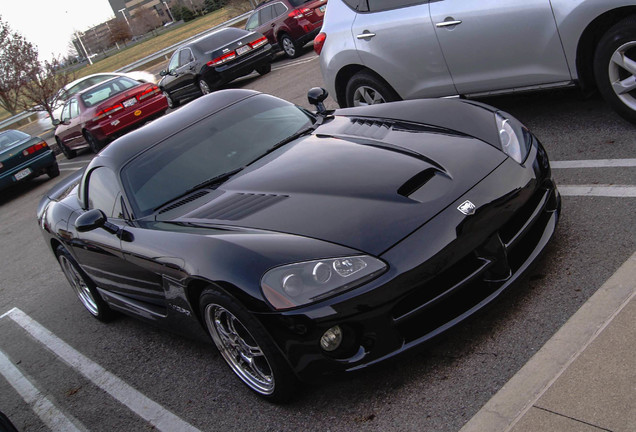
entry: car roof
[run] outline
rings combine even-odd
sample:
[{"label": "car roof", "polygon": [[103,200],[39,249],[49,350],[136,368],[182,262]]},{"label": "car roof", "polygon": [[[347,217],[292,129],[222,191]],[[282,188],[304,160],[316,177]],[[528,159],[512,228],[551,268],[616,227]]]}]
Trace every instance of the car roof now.
[{"label": "car roof", "polygon": [[183,107],[117,139],[104,149],[92,160],[87,169],[90,170],[97,166],[107,166],[116,172],[131,159],[138,154],[204,118],[229,106],[261,93],[253,90],[237,89],[221,90],[199,98],[189,103]]}]

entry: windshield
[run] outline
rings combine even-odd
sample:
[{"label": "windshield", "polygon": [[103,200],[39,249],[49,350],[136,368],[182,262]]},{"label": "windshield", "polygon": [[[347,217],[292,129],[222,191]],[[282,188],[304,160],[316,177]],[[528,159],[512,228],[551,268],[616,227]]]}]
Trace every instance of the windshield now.
[{"label": "windshield", "polygon": [[301,109],[285,101],[266,95],[257,95],[203,119],[152,147],[128,163],[122,170],[122,183],[137,217],[142,217],[152,213],[158,207],[179,197],[196,186],[214,178],[241,168],[265,155],[272,147],[294,134],[311,126],[314,119]]}]

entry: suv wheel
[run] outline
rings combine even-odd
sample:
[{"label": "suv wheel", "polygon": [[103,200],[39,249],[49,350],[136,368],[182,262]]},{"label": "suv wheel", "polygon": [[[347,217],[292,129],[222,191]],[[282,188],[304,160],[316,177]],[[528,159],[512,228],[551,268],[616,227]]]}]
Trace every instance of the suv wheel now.
[{"label": "suv wheel", "polygon": [[594,71],[599,90],[604,98],[617,113],[632,123],[636,123],[636,16],[631,16],[617,23],[603,36],[598,44],[594,60]]},{"label": "suv wheel", "polygon": [[355,74],[349,81],[346,88],[346,107],[373,105],[388,102],[397,101],[401,99],[397,93],[386,83],[381,79],[374,75],[366,71],[362,71]]}]

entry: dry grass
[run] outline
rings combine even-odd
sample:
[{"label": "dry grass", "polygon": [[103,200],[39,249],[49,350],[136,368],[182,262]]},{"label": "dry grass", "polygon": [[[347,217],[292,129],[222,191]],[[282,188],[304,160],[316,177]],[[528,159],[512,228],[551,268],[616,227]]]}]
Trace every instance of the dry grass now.
[{"label": "dry grass", "polygon": [[[143,58],[215,26],[224,22],[236,15],[233,11],[228,10],[224,8],[213,12],[189,22],[178,26],[159,35],[133,46],[123,49],[116,54],[98,61],[92,65],[85,66],[78,70],[76,77],[78,78],[95,73],[113,71]],[[0,108],[0,120],[10,117],[9,113]]]}]

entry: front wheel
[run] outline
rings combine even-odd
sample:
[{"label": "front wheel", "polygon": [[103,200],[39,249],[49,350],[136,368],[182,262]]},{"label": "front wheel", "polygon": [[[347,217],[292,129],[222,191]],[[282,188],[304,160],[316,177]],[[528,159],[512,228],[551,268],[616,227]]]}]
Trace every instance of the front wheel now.
[{"label": "front wheel", "polygon": [[168,107],[171,109],[175,108],[179,106],[179,104],[178,100],[174,100],[166,90],[161,91],[166,98]]},{"label": "front wheel", "polygon": [[594,59],[594,70],[598,88],[603,97],[616,112],[630,122],[636,123],[636,16],[631,16],[617,23],[599,41]]},{"label": "front wheel", "polygon": [[300,47],[293,41],[289,35],[285,34],[280,37],[280,45],[282,49],[288,57],[293,58],[297,58],[300,54]]},{"label": "front wheel", "polygon": [[233,298],[222,292],[212,289],[205,290],[200,299],[200,312],[207,329],[220,354],[232,370],[249,388],[260,396],[273,402],[284,402],[294,393],[297,383],[286,361],[258,321]]},{"label": "front wheel", "polygon": [[383,80],[368,72],[363,71],[355,74],[348,82],[346,88],[346,101],[347,107],[374,105],[387,102],[397,101],[401,99],[397,93]]},{"label": "front wheel", "polygon": [[92,316],[103,322],[110,321],[113,317],[113,312],[104,301],[99,294],[95,286],[88,276],[81,269],[75,260],[65,248],[61,245],[56,248],[55,253],[61,268],[67,279],[80,301]]}]

